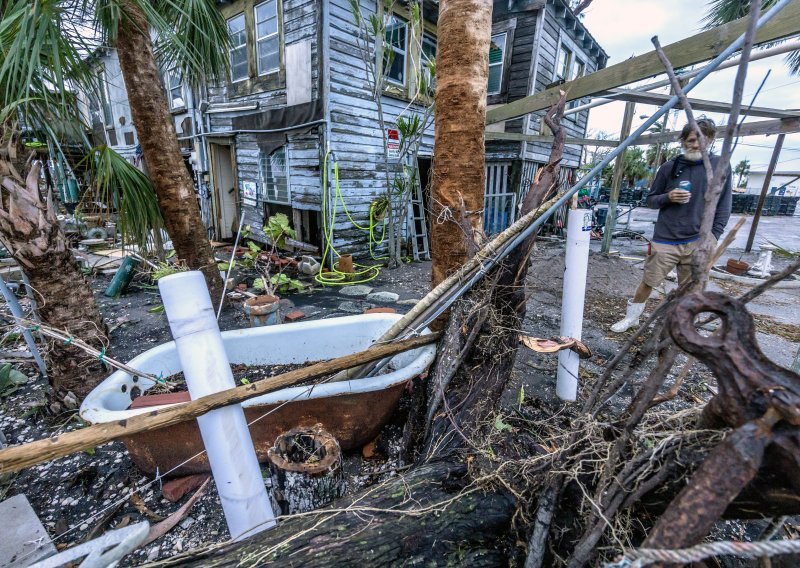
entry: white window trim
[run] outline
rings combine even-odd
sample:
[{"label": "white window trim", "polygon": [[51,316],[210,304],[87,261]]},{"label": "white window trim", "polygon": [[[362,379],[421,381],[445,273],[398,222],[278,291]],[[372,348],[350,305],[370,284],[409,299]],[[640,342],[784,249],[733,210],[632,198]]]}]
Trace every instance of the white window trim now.
[{"label": "white window trim", "polygon": [[[269,153],[259,152],[259,175],[263,190],[263,201],[279,205],[291,206],[292,200],[292,196],[289,169],[289,149],[286,144],[274,149]],[[284,165],[286,177],[286,192],[287,196],[286,201],[282,201],[272,198],[269,193],[267,187],[267,180],[265,176],[265,166],[261,163],[262,155],[265,160],[270,160],[273,154],[283,148],[284,158]]]},{"label": "white window trim", "polygon": [[584,63],[584,75],[588,66],[590,59],[584,51],[576,45],[574,41],[562,32],[559,33],[558,44],[558,49],[554,65],[552,81],[556,81],[560,79],[558,64],[562,50],[562,46],[568,48],[572,55],[567,75],[564,79],[568,82],[573,72],[573,67],[576,61],[580,61]]},{"label": "white window trim", "polygon": [[[487,96],[491,96],[501,94],[503,91],[503,78],[508,42],[508,34],[507,30],[502,32],[491,34],[490,42],[493,41],[493,38],[499,36],[504,36],[503,47],[501,61],[499,63],[489,63],[489,68],[500,65],[500,80],[497,91],[487,91]],[[487,70],[487,79],[488,77],[488,68]]]},{"label": "white window trim", "polygon": [[[405,29],[404,40],[404,48],[401,50],[392,45],[385,40],[385,32],[384,35],[385,49],[394,52],[396,58],[398,53],[401,53],[403,57],[403,81],[399,82],[388,76],[388,69],[382,69],[387,82],[391,85],[402,87],[406,87],[408,74],[407,71],[408,66],[409,36],[408,30],[409,26],[409,22],[395,13],[386,15],[390,22],[393,20],[400,23]],[[387,21],[387,28],[389,24]]]},{"label": "white window trim", "polygon": [[[423,30],[419,46],[419,57],[420,73],[426,75],[427,86],[429,91],[428,96],[434,96],[436,78],[430,74],[430,69],[429,65],[431,61],[435,61],[438,50],[438,37],[431,33]],[[434,54],[432,59],[427,56],[424,51],[425,39],[432,40],[434,48]]]},{"label": "white window trim", "polygon": [[248,69],[249,67],[249,58],[247,36],[246,18],[244,12],[227,19],[226,22],[229,36],[231,35],[230,28],[230,23],[240,18],[244,21],[244,29],[245,39],[243,45],[232,46],[228,53],[229,59],[229,63],[231,67],[231,82],[236,83],[249,79],[249,70],[243,77],[237,78],[233,78],[233,58],[232,56],[234,51],[243,47],[245,51],[245,59],[248,63]]},{"label": "white window trim", "polygon": [[[165,73],[165,81],[170,110],[173,111],[187,108],[186,92],[183,81],[179,80],[177,87],[171,87],[171,75],[178,72],[176,67],[172,67]],[[174,98],[172,92],[177,89],[180,89],[180,97],[183,101],[183,105],[174,105]]]},{"label": "white window trim", "polygon": [[[266,0],[255,5],[253,9],[254,22],[255,44],[256,63],[258,76],[264,76],[279,71],[281,67],[281,47],[280,36],[282,24],[281,19],[281,12],[278,0]],[[260,41],[271,39],[278,36],[278,64],[275,68],[264,70],[258,69],[259,62],[258,53],[258,46]],[[275,2],[276,22],[276,31],[266,36],[258,37],[258,31],[257,8],[271,2]]]}]

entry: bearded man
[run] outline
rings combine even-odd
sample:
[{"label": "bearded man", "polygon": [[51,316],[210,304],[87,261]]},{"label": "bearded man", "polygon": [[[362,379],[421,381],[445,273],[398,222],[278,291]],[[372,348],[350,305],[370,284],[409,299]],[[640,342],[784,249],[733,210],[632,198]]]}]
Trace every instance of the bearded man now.
[{"label": "bearded man", "polygon": [[[692,253],[699,241],[707,186],[707,179],[700,149],[700,142],[696,131],[688,124],[683,127],[680,137],[683,151],[682,155],[665,163],[658,171],[647,198],[648,207],[659,210],[649,254],[645,262],[643,278],[632,300],[628,300],[626,317],[611,327],[611,331],[620,333],[638,325],[646,303],[653,289],[659,286],[673,268],[677,268],[679,285],[685,285],[691,278]],[[725,184],[717,205],[712,231],[716,240],[720,238],[730,217],[732,200],[731,173],[729,169]],[[710,119],[699,119],[697,123],[707,148],[716,136],[716,126]],[[709,155],[711,164],[715,169],[719,156]]]}]

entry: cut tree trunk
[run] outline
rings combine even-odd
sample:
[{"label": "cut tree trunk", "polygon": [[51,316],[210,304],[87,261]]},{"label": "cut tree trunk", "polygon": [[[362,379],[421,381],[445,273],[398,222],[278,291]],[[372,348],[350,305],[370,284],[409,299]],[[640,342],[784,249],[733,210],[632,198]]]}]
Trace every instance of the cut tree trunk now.
[{"label": "cut tree trunk", "polygon": [[[0,239],[28,277],[36,295],[39,315],[43,322],[53,327],[64,330],[99,350],[108,344],[107,331],[88,282],[72,256],[50,200],[43,202],[38,187],[39,163],[32,167],[24,184],[9,177],[2,178],[4,193],[0,210]],[[51,341],[46,353],[49,380],[58,398],[71,391],[81,399],[108,374],[103,364],[95,358],[74,347]]]},{"label": "cut tree trunk", "polygon": [[488,66],[487,55],[490,43],[492,3],[481,0],[443,0],[439,6],[438,36],[435,137],[436,164],[433,183],[431,247],[432,257],[432,280],[433,288],[473,255],[482,231],[485,184],[484,143]]},{"label": "cut tree trunk", "polygon": [[515,509],[514,499],[504,491],[488,492],[468,489],[469,477],[465,465],[439,462],[419,466],[407,474],[370,488],[345,502],[337,502],[335,509],[280,521],[275,529],[263,532],[240,543],[191,552],[156,563],[150,566],[222,566],[255,567],[274,563],[289,567],[344,566],[507,566],[507,553],[502,549]]},{"label": "cut tree trunk", "polygon": [[148,173],[153,183],[165,224],[178,257],[189,267],[203,272],[212,297],[217,299],[222,291],[222,283],[201,216],[193,184],[180,151],[175,128],[154,56],[147,20],[134,0],[122,0],[123,16],[120,21],[116,45],[134,123],[141,146]]}]

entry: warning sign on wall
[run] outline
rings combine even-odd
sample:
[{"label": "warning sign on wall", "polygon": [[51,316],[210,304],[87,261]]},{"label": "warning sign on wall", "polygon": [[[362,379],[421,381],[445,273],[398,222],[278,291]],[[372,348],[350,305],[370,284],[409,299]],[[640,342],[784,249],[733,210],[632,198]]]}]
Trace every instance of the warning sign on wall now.
[{"label": "warning sign on wall", "polygon": [[387,131],[387,142],[388,158],[392,160],[398,160],[400,157],[400,132],[396,129],[388,128]]}]

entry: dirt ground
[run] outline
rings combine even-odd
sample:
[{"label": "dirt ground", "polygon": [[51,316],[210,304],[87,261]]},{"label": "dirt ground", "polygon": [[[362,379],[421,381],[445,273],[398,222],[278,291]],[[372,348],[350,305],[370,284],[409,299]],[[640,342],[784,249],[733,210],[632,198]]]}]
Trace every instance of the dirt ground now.
[{"label": "dirt ground", "polygon": [[[161,481],[148,478],[135,467],[121,442],[116,442],[37,466],[0,482],[0,500],[19,493],[25,494],[59,548],[75,545],[107,530],[148,519],[152,523],[176,511],[189,496],[174,504],[162,498]],[[593,253],[590,258],[583,339],[595,355],[582,366],[582,378],[596,376],[628,336],[611,334],[607,328],[623,315],[626,300],[633,292],[641,278],[642,263]],[[123,362],[146,350],[171,339],[165,314],[157,308],[161,305],[157,289],[145,281],[137,282],[119,300],[101,296],[111,276],[95,276],[92,283],[111,333],[110,354]],[[0,400],[0,429],[11,446],[84,427],[75,409],[54,416],[48,409],[45,380],[37,378],[34,366],[21,365],[31,381],[15,393]],[[523,331],[538,337],[558,336],[563,268],[563,243],[541,241],[534,254],[534,264],[528,279],[530,298]],[[125,558],[123,565],[135,565],[229,538],[213,483],[181,523],[162,538]],[[758,316],[759,341],[765,353],[782,366],[790,365],[798,348],[800,316],[796,294],[773,290],[749,306]],[[556,357],[519,349],[512,381],[504,396],[504,412],[511,412],[520,404],[544,405],[554,412],[564,405],[555,396]],[[349,456],[345,463],[350,492],[396,472],[401,465],[392,441],[397,435],[400,415],[386,427],[376,448]],[[376,291],[395,292],[400,298],[390,306],[403,313],[429,290],[430,263],[413,263],[392,271],[384,270],[369,286]],[[306,319],[337,317],[376,306],[375,302],[344,297],[337,288],[314,288],[310,292],[289,297],[283,310],[303,310]],[[687,378],[687,386],[673,403],[676,409],[701,403],[711,395],[706,387],[715,383],[712,375],[700,367]],[[239,302],[230,302],[223,311],[219,324],[222,330],[246,327],[250,324]],[[745,289],[729,282],[711,287],[738,295]],[[624,403],[630,392],[624,390],[614,404]],[[655,294],[646,311],[651,311],[660,300]],[[136,489],[138,497],[128,498]],[[375,451],[370,460],[363,457]]]}]

